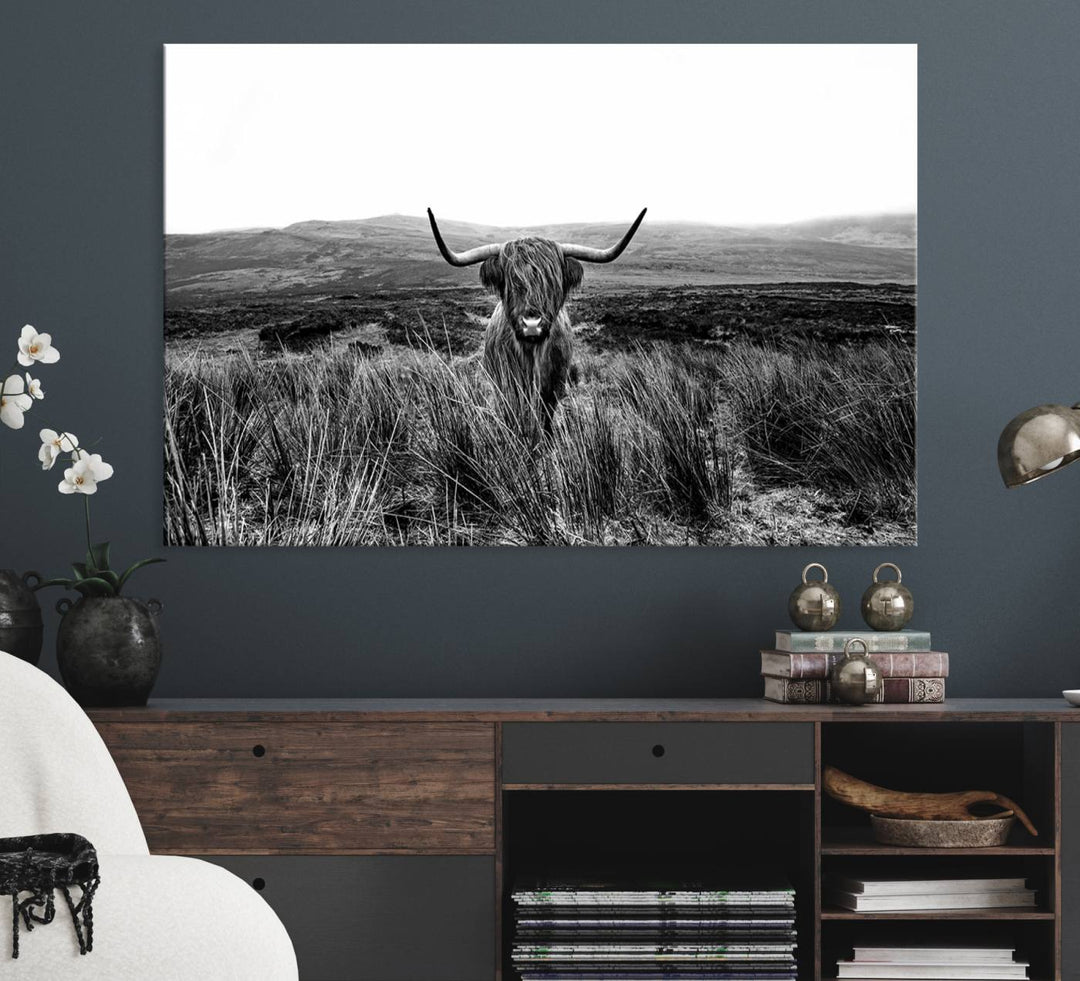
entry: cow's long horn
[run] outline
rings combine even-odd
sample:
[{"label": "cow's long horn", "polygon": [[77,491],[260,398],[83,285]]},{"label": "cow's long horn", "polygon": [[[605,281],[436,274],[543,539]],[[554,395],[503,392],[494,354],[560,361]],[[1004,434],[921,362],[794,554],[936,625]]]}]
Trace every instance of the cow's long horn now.
[{"label": "cow's long horn", "polygon": [[439,250],[445,260],[451,265],[460,267],[472,265],[498,255],[502,246],[498,244],[492,244],[481,246],[459,253],[454,252],[447,247],[442,237],[432,210],[428,207],[427,211],[435,240]]},{"label": "cow's long horn", "polygon": [[597,263],[605,263],[613,261],[618,258],[630,242],[640,225],[648,208],[644,208],[619,243],[607,249],[602,249],[572,244],[559,244],[565,256],[583,261]]}]

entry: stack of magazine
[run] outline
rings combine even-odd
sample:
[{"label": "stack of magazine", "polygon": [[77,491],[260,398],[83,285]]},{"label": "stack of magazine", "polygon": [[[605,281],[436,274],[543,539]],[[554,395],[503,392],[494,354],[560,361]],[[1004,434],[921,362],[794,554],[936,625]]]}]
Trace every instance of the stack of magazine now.
[{"label": "stack of magazine", "polygon": [[653,981],[657,979],[693,979],[697,981],[796,981],[795,895],[791,887],[728,890],[696,883],[644,882],[624,883],[559,880],[521,884],[512,893],[515,920],[512,960],[523,981]]},{"label": "stack of magazine", "polygon": [[841,908],[861,912],[917,911],[959,909],[1035,908],[1036,894],[1023,877],[975,878],[920,878],[906,877],[871,878],[833,876],[826,878],[826,900]]},{"label": "stack of magazine", "polygon": [[847,981],[878,981],[882,979],[933,979],[937,981],[990,981],[994,979],[1026,979],[1028,975],[1028,962],[1015,959],[1015,948],[976,946],[969,947],[914,946],[905,945],[900,947],[856,947],[852,959],[839,961],[838,977]]}]

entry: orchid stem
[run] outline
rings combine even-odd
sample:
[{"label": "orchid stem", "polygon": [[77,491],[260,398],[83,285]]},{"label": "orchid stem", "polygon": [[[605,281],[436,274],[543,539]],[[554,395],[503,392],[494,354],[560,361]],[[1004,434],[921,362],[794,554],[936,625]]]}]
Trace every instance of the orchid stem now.
[{"label": "orchid stem", "polygon": [[92,554],[90,515],[90,500],[88,495],[84,495],[85,513],[86,538],[87,542],[88,554]]}]

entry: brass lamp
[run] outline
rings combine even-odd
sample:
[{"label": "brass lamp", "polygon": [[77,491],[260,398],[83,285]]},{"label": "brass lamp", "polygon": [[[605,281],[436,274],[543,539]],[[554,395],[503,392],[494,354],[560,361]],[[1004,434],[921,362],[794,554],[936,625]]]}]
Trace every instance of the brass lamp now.
[{"label": "brass lamp", "polygon": [[1080,457],[1080,402],[1070,408],[1062,405],[1041,405],[1028,410],[1015,417],[1002,431],[998,445],[998,465],[1005,485],[1011,488],[1032,482],[1067,465]]}]

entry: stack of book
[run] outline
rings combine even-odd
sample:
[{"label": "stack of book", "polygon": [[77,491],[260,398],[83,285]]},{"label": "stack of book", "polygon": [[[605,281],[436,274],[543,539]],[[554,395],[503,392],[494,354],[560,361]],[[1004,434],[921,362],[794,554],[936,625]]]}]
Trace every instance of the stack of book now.
[{"label": "stack of book", "polygon": [[838,962],[838,977],[852,981],[876,981],[880,979],[933,979],[937,981],[1007,979],[1027,979],[1029,963],[1015,959],[1016,949],[1003,947],[913,946],[897,947],[856,947],[853,959]]},{"label": "stack of book", "polygon": [[794,892],[791,888],[722,890],[692,884],[625,884],[572,882],[564,879],[549,883],[531,883],[512,892],[515,917],[512,962],[523,981],[652,981],[659,978],[701,981],[751,980],[796,981]]},{"label": "stack of book", "polygon": [[832,666],[843,657],[845,643],[854,638],[865,641],[872,660],[883,673],[884,686],[876,701],[888,703],[939,703],[945,700],[945,681],[949,672],[949,655],[945,652],[932,650],[930,634],[924,631],[849,631],[805,632],[779,629],[776,634],[775,648],[761,651],[761,673],[764,678],[764,698],[783,703],[816,704],[835,701],[828,678]]},{"label": "stack of book", "polygon": [[862,912],[913,911],[957,909],[1032,908],[1036,905],[1034,890],[1027,888],[1025,878],[946,878],[918,879],[902,877],[880,878],[855,878],[831,875],[826,882],[826,900],[839,908]]}]

